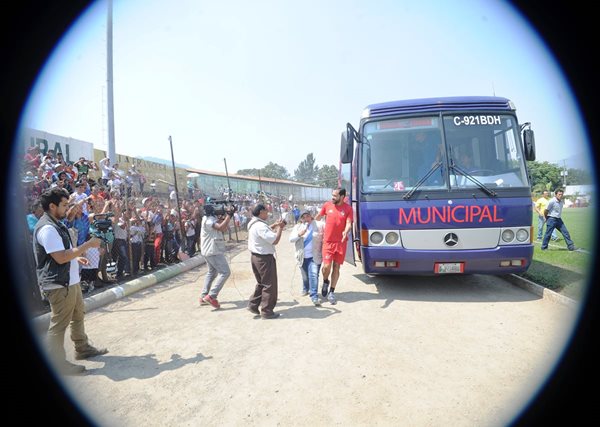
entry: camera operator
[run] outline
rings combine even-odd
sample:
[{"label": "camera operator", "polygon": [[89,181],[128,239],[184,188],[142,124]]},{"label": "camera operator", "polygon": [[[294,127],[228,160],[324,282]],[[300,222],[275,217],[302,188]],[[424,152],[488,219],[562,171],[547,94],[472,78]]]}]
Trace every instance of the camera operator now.
[{"label": "camera operator", "polygon": [[216,309],[221,308],[217,298],[219,293],[231,273],[229,266],[225,257],[225,248],[224,231],[228,229],[230,220],[234,213],[234,208],[230,208],[217,211],[214,205],[206,205],[204,209],[205,213],[201,223],[200,242],[201,240],[201,253],[205,257],[208,268],[202,292],[200,296],[200,304],[210,304]]},{"label": "camera operator", "polygon": [[65,218],[68,207],[68,194],[66,190],[55,187],[44,191],[40,198],[44,213],[34,228],[33,241],[38,283],[51,306],[51,316],[47,336],[50,356],[61,373],[68,375],[78,374],[85,370],[85,366],[73,364],[67,361],[64,346],[64,337],[67,326],[71,326],[71,338],[75,347],[75,359],[80,360],[108,353],[108,349],[98,349],[90,345],[84,326],[84,303],[80,285],[79,264],[86,265],[89,261],[81,256],[88,248],[100,247],[101,239],[92,238],[80,246],[73,247],[67,228],[61,221]]}]

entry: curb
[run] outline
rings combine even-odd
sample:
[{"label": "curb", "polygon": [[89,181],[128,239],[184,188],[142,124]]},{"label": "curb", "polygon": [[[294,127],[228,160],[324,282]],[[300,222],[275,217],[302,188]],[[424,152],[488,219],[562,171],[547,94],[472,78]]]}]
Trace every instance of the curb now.
[{"label": "curb", "polygon": [[577,301],[560,294],[515,274],[509,274],[508,279],[512,284],[528,291],[541,297],[573,308],[576,308],[580,305]]},{"label": "curb", "polygon": [[[205,259],[202,255],[197,255],[174,265],[166,267],[155,272],[132,280],[120,285],[115,286],[105,291],[84,299],[85,312],[88,312],[108,304],[146,288],[168,279],[206,263]],[[49,327],[51,313],[46,313],[31,319],[35,328],[46,329]]]}]

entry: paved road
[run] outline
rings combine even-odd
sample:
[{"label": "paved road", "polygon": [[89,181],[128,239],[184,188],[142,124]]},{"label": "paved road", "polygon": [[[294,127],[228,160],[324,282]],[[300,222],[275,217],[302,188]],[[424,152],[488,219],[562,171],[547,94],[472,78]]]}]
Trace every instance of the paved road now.
[{"label": "paved road", "polygon": [[363,274],[359,267],[344,265],[338,290],[339,303],[315,308],[307,297],[300,297],[300,278],[286,234],[278,247],[279,302],[276,308],[283,316],[275,320],[256,319],[244,308],[254,285],[247,250],[229,253],[233,274],[220,295],[221,310],[199,305],[197,299],[205,272],[203,265],[87,313],[87,331],[94,343],[111,349],[108,355],[86,362],[87,375],[64,379],[75,400],[102,425],[149,426],[182,425],[330,425],[503,426],[510,422],[539,387],[562,352],[576,315],[576,308],[542,298],[497,277],[475,276],[372,278]]}]

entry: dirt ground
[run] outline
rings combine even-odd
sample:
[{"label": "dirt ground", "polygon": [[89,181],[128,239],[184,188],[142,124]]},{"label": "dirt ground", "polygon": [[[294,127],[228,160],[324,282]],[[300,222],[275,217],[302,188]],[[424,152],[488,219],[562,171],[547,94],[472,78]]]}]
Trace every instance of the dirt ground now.
[{"label": "dirt ground", "polygon": [[[279,320],[256,319],[245,307],[255,284],[244,240],[228,254],[233,273],[219,296],[221,310],[197,304],[206,269],[199,267],[86,314],[86,329],[93,343],[110,348],[107,355],[83,362],[87,369],[86,375],[64,378],[64,384],[77,404],[101,426],[209,426],[236,425],[281,426],[319,425],[507,426],[540,387],[564,349],[578,310],[537,296],[494,276],[400,277],[368,277],[359,266],[344,265],[337,291],[339,304],[314,307],[309,298],[300,296],[301,279],[286,232],[278,246]],[[72,345],[67,337],[66,347],[72,360]]]}]

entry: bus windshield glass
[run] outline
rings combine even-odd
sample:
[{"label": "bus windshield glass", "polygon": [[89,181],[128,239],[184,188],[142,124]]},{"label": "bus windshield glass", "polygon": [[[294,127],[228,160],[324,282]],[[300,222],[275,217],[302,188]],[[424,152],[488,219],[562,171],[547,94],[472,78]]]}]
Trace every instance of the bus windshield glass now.
[{"label": "bus windshield glass", "polygon": [[455,190],[485,186],[492,189],[529,186],[523,155],[518,134],[519,126],[514,116],[506,114],[461,113],[454,114],[372,121],[365,124],[362,136],[360,173],[363,193],[410,191],[416,186],[421,190]]}]

